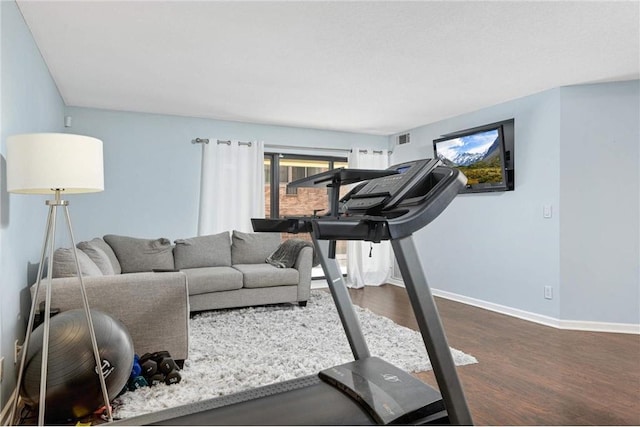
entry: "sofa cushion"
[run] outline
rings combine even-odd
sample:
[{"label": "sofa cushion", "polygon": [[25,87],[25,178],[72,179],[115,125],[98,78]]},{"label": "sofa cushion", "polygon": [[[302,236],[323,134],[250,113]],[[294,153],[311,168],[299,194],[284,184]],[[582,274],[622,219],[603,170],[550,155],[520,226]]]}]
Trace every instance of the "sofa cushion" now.
[{"label": "sofa cushion", "polygon": [[189,295],[203,294],[213,292],[241,289],[243,285],[243,276],[241,272],[231,267],[222,267],[208,267],[187,269],[182,271],[187,277]]},{"label": "sofa cushion", "polygon": [[175,240],[175,246],[173,250],[175,267],[177,269],[205,267],[231,266],[231,245],[228,231],[217,234]]},{"label": "sofa cushion", "polygon": [[241,272],[243,276],[244,288],[258,288],[278,286],[289,285],[297,285],[299,281],[299,274],[297,270],[292,268],[278,268],[265,263],[262,264],[242,264],[234,265],[234,268]]},{"label": "sofa cushion", "polygon": [[120,264],[123,273],[144,272],[148,272],[154,269],[174,269],[174,262],[172,248],[169,240],[165,238],[151,239],[142,239],[125,236],[111,235],[105,235],[104,239],[112,248]]},{"label": "sofa cushion", "polygon": [[121,274],[122,270],[119,262],[111,246],[105,242],[102,238],[95,238],[87,242],[92,245],[104,251],[108,258],[109,258],[110,262],[115,274]]},{"label": "sofa cushion", "polygon": [[114,275],[115,273],[114,269],[110,260],[107,254],[103,250],[89,242],[80,242],[75,246],[87,255],[96,265],[99,268],[103,275]]},{"label": "sofa cushion", "polygon": [[[59,248],[55,250],[53,257],[52,272],[52,278],[74,277],[77,276],[77,271],[72,248]],[[102,276],[103,274],[96,264],[91,260],[87,254],[80,250],[76,250],[81,272],[83,276]]]},{"label": "sofa cushion", "polygon": [[266,258],[281,244],[280,233],[244,233],[233,229],[231,251],[232,261],[232,265],[241,264],[262,264],[266,262]]}]

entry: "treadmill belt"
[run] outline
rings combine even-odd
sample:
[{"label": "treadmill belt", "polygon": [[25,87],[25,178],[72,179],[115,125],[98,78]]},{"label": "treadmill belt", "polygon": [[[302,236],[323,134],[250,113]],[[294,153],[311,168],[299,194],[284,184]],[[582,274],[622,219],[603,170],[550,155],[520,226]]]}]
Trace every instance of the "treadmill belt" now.
[{"label": "treadmill belt", "polygon": [[135,417],[112,422],[116,425],[294,425],[375,425],[376,423],[360,405],[353,400],[348,398],[340,391],[319,379],[317,374],[280,383],[265,386],[225,396]]}]

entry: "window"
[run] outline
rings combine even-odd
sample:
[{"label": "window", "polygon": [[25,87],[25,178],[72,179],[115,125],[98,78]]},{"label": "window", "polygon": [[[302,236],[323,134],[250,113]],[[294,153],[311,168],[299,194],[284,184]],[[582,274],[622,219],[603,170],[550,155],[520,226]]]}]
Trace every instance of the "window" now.
[{"label": "window", "polygon": [[[314,156],[293,155],[274,153],[267,153],[264,160],[265,174],[265,218],[280,218],[288,216],[300,216],[323,215],[328,213],[328,191],[326,187],[310,188],[303,187],[287,189],[287,183],[333,169],[347,166],[347,158]],[[337,242],[336,256],[342,268],[346,271],[346,242]],[[301,234],[291,235],[284,233],[282,238],[294,238],[311,240],[310,236]],[[324,276],[319,266],[313,273],[314,277]],[[343,188],[340,193],[345,194],[349,189]]]},{"label": "window", "polygon": [[264,160],[265,174],[265,216],[269,218],[278,218],[288,216],[309,216],[316,213],[321,215],[327,213],[328,199],[326,187],[310,188],[297,188],[287,189],[287,184],[293,181],[333,169],[347,166],[347,158],[293,155],[289,155],[273,153],[267,153]]}]

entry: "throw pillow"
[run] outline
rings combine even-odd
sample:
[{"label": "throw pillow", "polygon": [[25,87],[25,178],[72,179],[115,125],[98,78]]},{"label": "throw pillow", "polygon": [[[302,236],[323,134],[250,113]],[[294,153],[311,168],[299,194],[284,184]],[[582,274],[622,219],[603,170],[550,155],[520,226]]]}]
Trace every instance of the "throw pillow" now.
[{"label": "throw pillow", "polygon": [[125,236],[111,235],[105,235],[103,238],[112,248],[120,264],[123,273],[148,272],[154,269],[174,269],[174,262],[171,243],[167,238],[149,239],[142,239]]},{"label": "throw pillow", "polygon": [[175,267],[177,269],[226,266],[231,266],[231,245],[228,231],[217,234],[175,240],[175,246],[173,250]]},{"label": "throw pillow", "polygon": [[242,264],[250,264],[265,263],[267,258],[280,244],[281,240],[280,233],[244,233],[233,229],[231,252],[233,265]]},{"label": "throw pillow", "polygon": [[82,250],[96,265],[99,268],[103,275],[115,275],[115,272],[110,260],[106,253],[101,249],[99,247],[95,246],[89,242],[81,242],[76,245],[78,249]]},{"label": "throw pillow", "polygon": [[[59,248],[54,251],[53,259],[52,272],[52,278],[75,277],[77,276],[77,271],[72,248]],[[80,270],[83,276],[102,276],[103,274],[96,264],[86,254],[80,250],[77,250],[78,262],[80,266]]]}]

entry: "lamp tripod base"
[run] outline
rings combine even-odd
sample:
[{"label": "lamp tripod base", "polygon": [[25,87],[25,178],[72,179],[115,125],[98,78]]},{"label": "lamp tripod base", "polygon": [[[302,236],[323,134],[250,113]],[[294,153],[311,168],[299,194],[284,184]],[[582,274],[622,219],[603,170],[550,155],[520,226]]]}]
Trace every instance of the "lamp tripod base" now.
[{"label": "lamp tripod base", "polygon": [[11,398],[11,408],[9,418],[9,424],[14,425],[20,400],[20,389],[24,380],[24,374],[29,346],[33,329],[38,296],[42,280],[43,267],[45,260],[45,253],[48,253],[48,260],[45,295],[45,311],[40,315],[44,318],[43,327],[42,357],[38,406],[38,425],[45,426],[45,417],[50,326],[52,279],[52,268],[55,242],[57,210],[60,206],[63,210],[72,245],[75,264],[80,284],[80,289],[82,296],[82,300],[96,366],[95,370],[99,378],[104,403],[109,423],[113,419],[103,370],[87,296],[78,258],[77,250],[68,209],[68,202],[60,199],[60,190],[55,190],[55,199],[45,201],[49,208],[45,234],[43,243],[34,295],[31,306],[25,339],[21,352],[21,357],[17,381],[16,389]]}]

